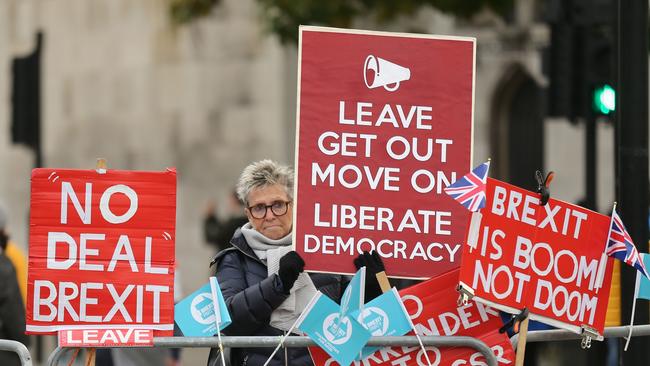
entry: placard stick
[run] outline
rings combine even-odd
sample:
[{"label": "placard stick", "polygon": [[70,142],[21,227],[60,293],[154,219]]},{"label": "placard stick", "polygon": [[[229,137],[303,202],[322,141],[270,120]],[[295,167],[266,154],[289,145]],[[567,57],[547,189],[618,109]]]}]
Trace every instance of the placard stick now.
[{"label": "placard stick", "polygon": [[95,362],[96,348],[90,348],[89,350],[88,348],[88,353],[87,357],[86,366],[94,366],[95,364]]},{"label": "placard stick", "polygon": [[75,360],[81,349],[80,348],[76,348],[68,364],[68,366],[72,366],[73,365]]},{"label": "placard stick", "polygon": [[515,366],[523,366],[525,352],[527,333],[528,326],[529,320],[528,316],[521,321],[519,328],[519,335],[517,347],[516,357],[516,361]]},{"label": "placard stick", "polygon": [[381,271],[381,272],[376,273],[376,277],[382,291],[382,293],[384,293],[388,291],[390,291],[391,287],[389,282],[385,271]]}]

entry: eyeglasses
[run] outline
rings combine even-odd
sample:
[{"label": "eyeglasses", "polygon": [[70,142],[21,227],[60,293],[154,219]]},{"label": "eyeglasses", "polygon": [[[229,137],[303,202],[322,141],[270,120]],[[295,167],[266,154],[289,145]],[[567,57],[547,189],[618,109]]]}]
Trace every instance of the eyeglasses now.
[{"label": "eyeglasses", "polygon": [[252,217],[256,219],[261,219],[265,217],[268,209],[270,208],[272,212],[275,216],[282,216],[286,214],[288,209],[288,205],[292,202],[288,201],[274,201],[271,205],[259,204],[252,206],[248,207],[249,212],[250,212]]}]

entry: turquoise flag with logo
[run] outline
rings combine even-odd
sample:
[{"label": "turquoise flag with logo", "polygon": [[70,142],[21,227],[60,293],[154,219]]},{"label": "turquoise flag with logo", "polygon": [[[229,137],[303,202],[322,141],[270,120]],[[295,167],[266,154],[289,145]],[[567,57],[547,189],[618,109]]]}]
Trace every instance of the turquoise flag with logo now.
[{"label": "turquoise flag with logo", "polygon": [[[632,337],[633,329],[636,304],[636,299],[645,299],[650,300],[650,279],[644,275],[641,271],[637,271],[636,281],[635,286],[635,291],[631,315],[628,337],[626,337],[626,342],[624,348],[626,352]],[[649,268],[650,262],[650,255],[647,253],[639,253],[639,260],[642,262],[646,269]]]},{"label": "turquoise flag with logo", "polygon": [[[391,290],[374,299],[365,305],[363,309],[352,312],[352,316],[356,318],[373,336],[401,336],[412,330],[413,326],[406,310],[396,289],[392,288]],[[366,347],[362,349],[361,358],[365,358],[375,352],[380,347]]]},{"label": "turquoise flag with logo", "polygon": [[[214,336],[217,332],[217,322],[219,325],[219,331],[223,329],[231,323],[231,319],[218,283],[216,277],[210,277],[210,281],[199,289],[175,305],[174,310],[174,320],[181,330],[184,336]],[[217,303],[213,301],[214,297],[217,297]]]},{"label": "turquoise flag with logo", "polygon": [[348,316],[340,317],[340,306],[319,291],[303,312],[297,323],[297,328],[308,336],[342,366],[349,366],[365,345],[371,336],[370,332],[367,330],[352,317]]},{"label": "turquoise flag with logo", "polygon": [[[638,287],[638,291],[637,298],[640,298],[650,300],[650,279],[642,275],[640,277],[637,273],[637,281],[639,282]],[[640,253],[642,261],[644,262],[646,268],[650,268],[650,256],[646,253]]]},{"label": "turquoise flag with logo", "polygon": [[366,266],[360,268],[352,278],[345,291],[341,299],[340,312],[341,318],[348,315],[352,312],[361,309],[364,303],[365,278]]}]

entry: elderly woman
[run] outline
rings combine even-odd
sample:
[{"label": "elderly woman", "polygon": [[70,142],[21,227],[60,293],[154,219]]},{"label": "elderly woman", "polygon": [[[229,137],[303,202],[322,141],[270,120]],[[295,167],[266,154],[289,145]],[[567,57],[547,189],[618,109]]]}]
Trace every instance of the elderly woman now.
[{"label": "elderly woman", "polygon": [[[304,262],[296,252],[291,250],[291,236],[293,220],[292,207],[294,177],[291,169],[268,160],[253,163],[244,169],[237,186],[237,192],[244,205],[249,222],[236,231],[231,241],[232,247],[218,254],[213,261],[216,265],[216,274],[233,322],[223,331],[226,335],[239,336],[280,336],[298,316],[301,309],[298,304],[304,304],[317,289],[336,301],[340,299],[345,282],[342,276],[329,274],[303,274]],[[231,353],[231,365],[245,365],[250,366],[263,365],[272,352],[272,348],[232,348]],[[313,365],[308,352],[305,348],[287,348],[285,352],[278,352],[269,365]],[[370,279],[366,299],[379,295],[377,281]],[[354,262],[363,265],[363,255]],[[213,350],[210,359],[214,360],[217,356]]]}]

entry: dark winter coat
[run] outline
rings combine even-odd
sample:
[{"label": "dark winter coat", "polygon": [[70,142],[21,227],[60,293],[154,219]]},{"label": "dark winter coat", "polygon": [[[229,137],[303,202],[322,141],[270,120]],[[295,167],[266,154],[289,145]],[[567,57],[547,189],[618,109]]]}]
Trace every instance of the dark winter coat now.
[{"label": "dark winter coat", "polygon": [[[237,230],[231,241],[233,247],[219,253],[213,261],[216,265],[216,274],[232,320],[231,324],[223,330],[224,334],[231,336],[281,336],[284,332],[269,325],[271,313],[289,296],[283,292],[281,281],[277,275],[268,276],[268,270],[266,264],[257,257],[246,241],[240,230]],[[272,352],[274,348],[231,348],[231,366],[237,366],[241,365],[252,366],[263,365]],[[310,274],[315,287],[329,297],[339,302],[344,284],[342,276],[326,274]],[[312,366],[312,361],[306,348],[286,348],[287,365],[298,366]],[[285,353],[282,349],[276,353],[269,365],[274,366],[284,365]],[[212,351],[211,356],[217,352]]]},{"label": "dark winter coat", "polygon": [[[25,334],[25,311],[16,276],[15,270],[11,262],[3,253],[0,248],[0,339],[6,339],[18,341],[29,347],[29,339]],[[0,365],[5,366],[20,365],[21,363],[17,354],[9,351],[0,351]]]}]

